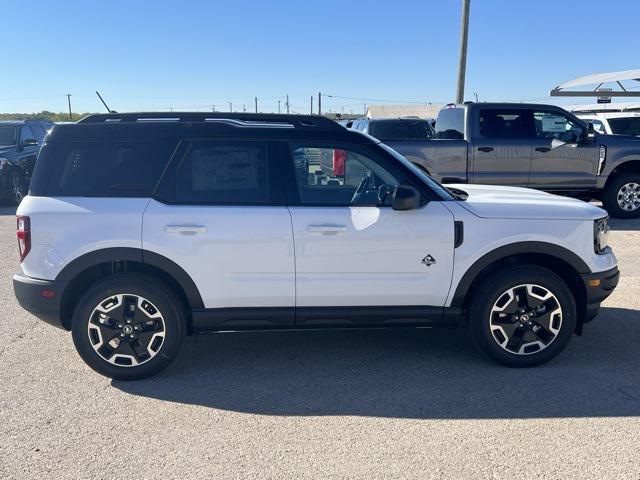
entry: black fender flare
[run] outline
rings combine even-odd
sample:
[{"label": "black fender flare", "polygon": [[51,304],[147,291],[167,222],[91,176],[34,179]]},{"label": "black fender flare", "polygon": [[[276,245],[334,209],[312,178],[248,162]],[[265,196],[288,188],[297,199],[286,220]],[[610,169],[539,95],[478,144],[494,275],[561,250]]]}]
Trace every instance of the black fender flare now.
[{"label": "black fender flare", "polygon": [[65,285],[72,281],[77,275],[91,267],[104,263],[126,261],[141,263],[155,267],[165,272],[174,279],[184,292],[192,310],[204,309],[204,304],[196,284],[186,271],[173,261],[157,253],[140,249],[128,247],[114,247],[91,251],[76,258],[64,267],[57,276],[56,280]]},{"label": "black fender flare", "polygon": [[592,273],[589,267],[578,255],[564,247],[546,242],[534,241],[528,241],[524,242],[519,242],[496,248],[478,259],[465,273],[462,277],[457,286],[451,303],[451,307],[461,308],[470,289],[473,283],[485,268],[496,262],[515,255],[537,254],[555,258],[569,265],[579,274],[587,274]]}]

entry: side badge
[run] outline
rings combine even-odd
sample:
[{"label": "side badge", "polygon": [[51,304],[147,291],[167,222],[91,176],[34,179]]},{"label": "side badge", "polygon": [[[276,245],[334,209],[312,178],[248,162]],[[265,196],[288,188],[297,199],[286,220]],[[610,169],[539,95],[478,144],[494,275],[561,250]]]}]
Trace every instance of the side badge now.
[{"label": "side badge", "polygon": [[421,262],[423,264],[427,266],[428,267],[436,263],[436,260],[429,254],[423,258]]}]

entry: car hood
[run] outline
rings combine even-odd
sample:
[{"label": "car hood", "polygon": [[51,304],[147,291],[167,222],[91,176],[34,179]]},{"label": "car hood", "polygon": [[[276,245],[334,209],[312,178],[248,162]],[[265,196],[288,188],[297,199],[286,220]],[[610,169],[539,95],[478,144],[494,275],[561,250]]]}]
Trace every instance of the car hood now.
[{"label": "car hood", "polygon": [[571,219],[594,219],[601,218],[607,215],[605,211],[589,203],[567,197],[559,196],[536,190],[527,188],[486,185],[450,184],[446,188],[454,188],[462,191],[468,195],[467,199],[458,203],[475,215],[482,218],[525,219],[548,219],[552,220]]}]

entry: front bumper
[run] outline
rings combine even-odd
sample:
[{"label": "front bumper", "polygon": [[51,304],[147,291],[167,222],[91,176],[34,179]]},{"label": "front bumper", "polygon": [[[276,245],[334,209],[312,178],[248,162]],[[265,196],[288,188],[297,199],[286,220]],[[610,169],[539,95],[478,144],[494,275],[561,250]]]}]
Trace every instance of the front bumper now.
[{"label": "front bumper", "polygon": [[21,273],[18,273],[13,276],[13,283],[15,295],[21,307],[28,311],[45,322],[62,329],[66,329],[63,325],[61,315],[61,300],[65,285],[61,282],[57,281],[44,280],[32,278]]},{"label": "front bumper", "polygon": [[601,272],[581,275],[585,288],[586,294],[586,310],[584,316],[583,322],[586,323],[592,320],[598,314],[601,302],[605,300],[613,291],[616,287],[619,281],[619,271],[617,267],[612,267],[614,268]]}]

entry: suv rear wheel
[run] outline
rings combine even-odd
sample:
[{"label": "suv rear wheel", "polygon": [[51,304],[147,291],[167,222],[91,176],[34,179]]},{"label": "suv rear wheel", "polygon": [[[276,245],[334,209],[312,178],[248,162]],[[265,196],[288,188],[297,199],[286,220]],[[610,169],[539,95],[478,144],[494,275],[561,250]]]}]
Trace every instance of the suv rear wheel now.
[{"label": "suv rear wheel", "polygon": [[613,217],[622,218],[635,218],[640,216],[640,174],[635,172],[627,172],[618,174],[608,183],[602,197],[603,204],[608,213]]},{"label": "suv rear wheel", "polygon": [[521,266],[506,269],[497,273],[484,282],[475,293],[469,308],[469,316],[472,335],[477,346],[497,362],[512,367],[528,367],[538,365],[551,360],[565,348],[575,330],[576,322],[576,307],[572,293],[564,281],[551,271],[537,266]]},{"label": "suv rear wheel", "polygon": [[144,378],[156,374],[168,365],[177,353],[184,333],[185,317],[183,308],[171,290],[151,277],[143,274],[118,274],[97,282],[79,300],[73,316],[72,331],[73,340],[78,353],[89,366],[100,374],[119,380],[131,380]]}]

